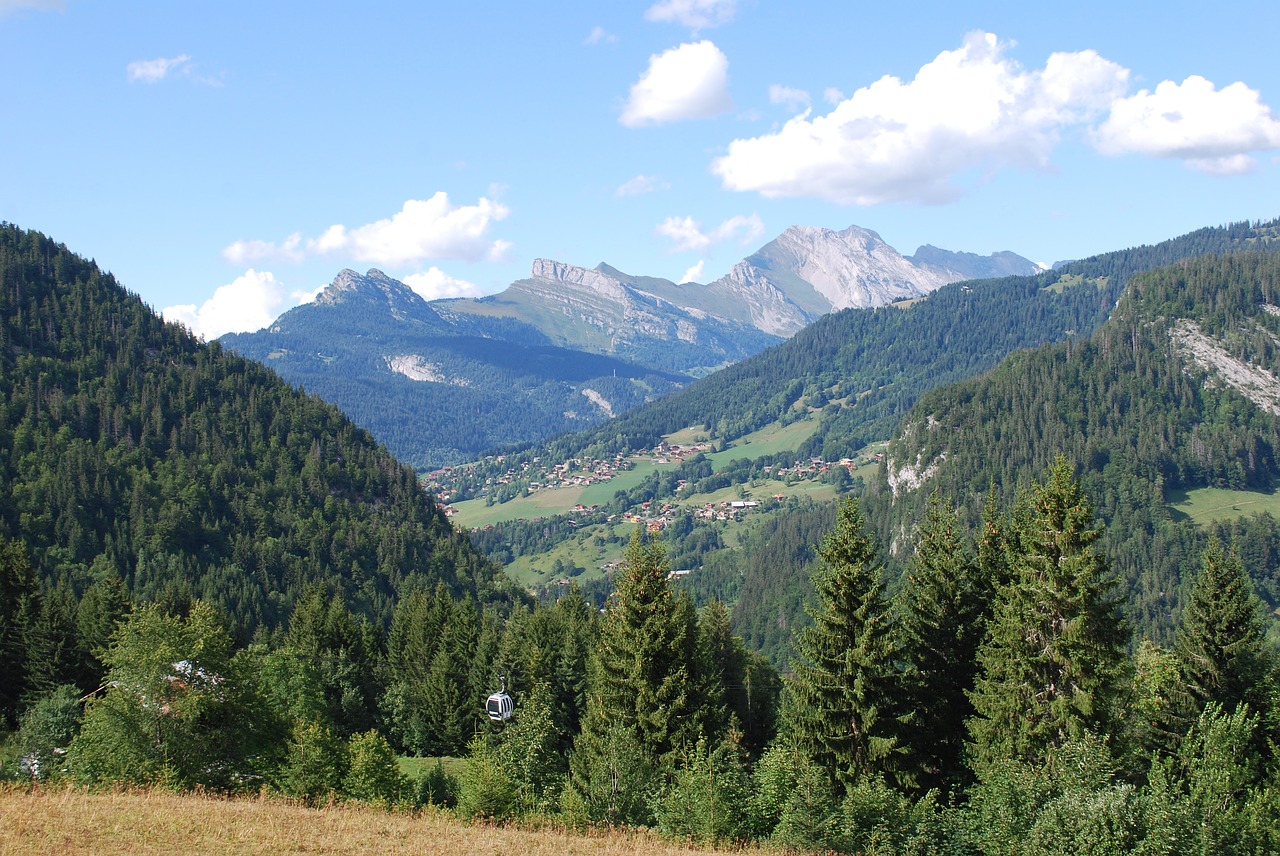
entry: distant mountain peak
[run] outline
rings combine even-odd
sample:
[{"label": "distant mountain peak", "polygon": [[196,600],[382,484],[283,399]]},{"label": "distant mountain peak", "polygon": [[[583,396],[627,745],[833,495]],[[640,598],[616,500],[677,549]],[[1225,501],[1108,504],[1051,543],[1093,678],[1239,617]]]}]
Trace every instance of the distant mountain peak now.
[{"label": "distant mountain peak", "polygon": [[404,283],[389,276],[377,268],[370,268],[364,276],[351,269],[344,269],[338,273],[330,284],[316,298],[315,302],[319,304],[338,304],[357,299],[373,302],[385,303],[394,309],[403,309],[425,301]]}]

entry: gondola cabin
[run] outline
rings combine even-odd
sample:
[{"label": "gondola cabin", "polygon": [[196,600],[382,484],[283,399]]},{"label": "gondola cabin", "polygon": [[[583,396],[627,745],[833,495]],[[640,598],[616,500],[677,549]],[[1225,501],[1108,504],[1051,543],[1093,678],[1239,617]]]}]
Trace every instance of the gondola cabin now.
[{"label": "gondola cabin", "polygon": [[499,675],[501,686],[500,690],[490,695],[486,703],[486,711],[489,718],[492,722],[503,723],[509,721],[512,717],[514,706],[513,698],[507,693],[507,685],[505,675]]},{"label": "gondola cabin", "polygon": [[490,720],[496,722],[505,722],[511,719],[514,705],[511,696],[503,691],[491,694],[487,699],[486,710]]}]

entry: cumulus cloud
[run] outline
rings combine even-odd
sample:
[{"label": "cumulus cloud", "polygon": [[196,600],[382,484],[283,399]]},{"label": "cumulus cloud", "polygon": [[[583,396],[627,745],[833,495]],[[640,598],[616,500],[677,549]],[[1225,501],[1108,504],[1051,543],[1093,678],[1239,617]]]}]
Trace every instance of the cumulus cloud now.
[{"label": "cumulus cloud", "polygon": [[426,271],[406,276],[402,281],[421,297],[427,301],[444,298],[479,296],[482,292],[480,288],[471,282],[453,277],[433,266]]},{"label": "cumulus cloud", "polygon": [[301,233],[294,233],[279,244],[258,240],[237,240],[222,251],[223,258],[235,265],[243,265],[266,261],[286,261],[296,263],[301,262],[305,257],[305,250]]},{"label": "cumulus cloud", "polygon": [[638,175],[616,188],[615,196],[622,197],[646,194],[660,190],[664,190],[670,187],[669,183],[656,176]]},{"label": "cumulus cloud", "polygon": [[696,43],[687,43],[650,57],[649,66],[637,83],[632,86],[629,99],[620,116],[620,123],[629,127],[656,125],[674,121],[712,117],[732,110],[733,102],[727,91],[728,77],[728,59],[712,41],[704,40]]},{"label": "cumulus cloud", "polygon": [[826,115],[813,117],[809,111],[790,120],[776,133],[731,142],[725,155],[712,164],[726,189],[756,191],[768,197],[809,196],[846,204],[867,205],[890,201],[947,202],[960,194],[954,179],[969,170],[1014,165],[1044,168],[1062,129],[1069,124],[1093,120],[1126,90],[1129,71],[1090,50],[1052,55],[1043,70],[1029,72],[1004,56],[1005,45],[991,33],[972,33],[957,50],[943,52],[907,82],[890,75],[856,91]]},{"label": "cumulus cloud", "polygon": [[806,108],[810,105],[811,99],[810,94],[806,91],[781,85],[775,84],[769,87],[769,98],[771,103],[784,105],[792,109]]},{"label": "cumulus cloud", "polygon": [[297,262],[311,256],[340,256],[352,260],[390,267],[416,264],[430,259],[503,260],[511,247],[510,242],[489,237],[490,226],[508,216],[508,208],[483,196],[475,205],[454,206],[445,192],[437,192],[429,200],[407,200],[399,212],[388,218],[353,228],[340,224],[332,225],[316,237],[305,239],[296,232],[280,243],[258,240],[238,240],[223,250],[223,257],[235,264],[267,260]]},{"label": "cumulus cloud", "polygon": [[194,304],[177,305],[164,308],[160,312],[166,320],[183,323],[194,333],[210,341],[228,333],[257,331],[269,325],[286,309],[314,298],[315,292],[288,292],[270,271],[258,272],[251,268],[234,281],[216,289],[212,297],[198,307]]},{"label": "cumulus cloud", "polygon": [[645,10],[646,21],[676,23],[697,30],[719,26],[730,22],[736,15],[737,0],[661,0]]},{"label": "cumulus cloud", "polygon": [[618,37],[614,34],[607,31],[601,26],[595,26],[584,40],[583,44],[590,45],[613,43],[618,42]]},{"label": "cumulus cloud", "polygon": [[761,236],[764,231],[764,224],[757,214],[747,216],[737,215],[724,221],[709,232],[703,230],[701,223],[691,217],[669,217],[655,228],[655,233],[672,240],[671,252],[705,249],[713,245],[737,239],[740,244],[747,245]]},{"label": "cumulus cloud", "polygon": [[130,82],[155,83],[165,79],[172,72],[188,68],[191,60],[190,56],[185,54],[170,58],[160,58],[130,62],[126,67],[127,78]]},{"label": "cumulus cloud", "polygon": [[833,87],[826,87],[823,93],[823,99],[828,103],[835,105],[845,100],[845,95],[840,89]]},{"label": "cumulus cloud", "polygon": [[1238,174],[1251,171],[1256,163],[1249,153],[1280,148],[1280,124],[1269,107],[1261,102],[1259,93],[1240,82],[1218,89],[1205,78],[1192,75],[1180,84],[1165,80],[1152,91],[1144,89],[1130,97],[1116,100],[1107,119],[1092,135],[1097,150],[1110,155],[1140,153],[1155,157],[1183,160],[1189,167],[1216,174]]},{"label": "cumulus cloud", "polygon": [[703,274],[705,262],[700,259],[698,262],[685,271],[678,283],[698,282]]}]

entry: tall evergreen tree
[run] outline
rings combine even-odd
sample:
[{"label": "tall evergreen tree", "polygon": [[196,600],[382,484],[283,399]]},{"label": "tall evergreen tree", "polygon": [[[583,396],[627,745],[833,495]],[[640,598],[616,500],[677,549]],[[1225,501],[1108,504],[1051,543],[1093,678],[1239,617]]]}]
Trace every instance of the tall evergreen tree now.
[{"label": "tall evergreen tree", "polygon": [[1046,751],[1086,732],[1107,733],[1111,724],[1124,638],[1123,624],[1112,593],[1115,583],[1106,560],[1092,548],[1100,533],[1093,527],[1092,510],[1065,458],[1060,455],[1049,469],[1044,485],[1036,483],[1015,514],[1010,560],[1011,582],[1001,590],[992,623],[978,653],[982,673],[971,696],[976,714],[969,722],[975,763],[982,767],[1006,758],[1036,763],[1044,759]]},{"label": "tall evergreen tree", "polygon": [[821,565],[814,579],[818,602],[810,611],[814,623],[800,632],[786,710],[792,735],[801,750],[830,773],[848,786],[870,771],[891,769],[897,750],[896,724],[889,713],[897,707],[898,686],[891,659],[889,612],[873,544],[865,529],[857,501],[846,498],[839,508],[836,526],[819,549]]},{"label": "tall evergreen tree", "polygon": [[40,601],[37,581],[32,571],[25,545],[18,541],[11,541],[0,536],[0,727],[16,720],[20,700],[27,685],[28,650],[27,640],[40,612]]},{"label": "tall evergreen tree", "polygon": [[935,491],[917,535],[916,551],[897,604],[897,658],[903,668],[904,694],[908,709],[904,722],[903,740],[915,783],[922,789],[955,786],[967,777],[963,759],[966,720],[974,713],[968,695],[976,681],[978,648],[983,636],[991,597],[974,556],[961,535],[956,511],[944,505]]},{"label": "tall evergreen tree", "polygon": [[1209,702],[1217,702],[1228,713],[1244,702],[1256,706],[1262,697],[1258,686],[1266,673],[1266,660],[1258,599],[1238,553],[1234,549],[1226,553],[1216,536],[1212,535],[1181,618],[1175,649],[1187,690],[1199,711]]},{"label": "tall evergreen tree", "polygon": [[[599,637],[589,680],[587,706],[581,734],[575,743],[567,799],[594,820],[628,819],[621,806],[644,806],[643,798],[619,792],[615,786],[598,780],[600,776],[614,777],[619,740],[631,744],[634,755],[654,762],[683,746],[697,741],[700,713],[694,689],[700,681],[690,657],[696,648],[696,622],[692,627],[670,588],[664,551],[659,543],[638,529],[627,547],[616,590],[601,621]],[[639,776],[628,787],[648,787]]]}]

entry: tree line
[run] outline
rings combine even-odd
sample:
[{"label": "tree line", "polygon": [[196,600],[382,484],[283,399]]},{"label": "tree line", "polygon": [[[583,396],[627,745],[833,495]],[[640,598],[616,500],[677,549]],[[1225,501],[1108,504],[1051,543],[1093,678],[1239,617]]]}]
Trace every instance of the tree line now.
[{"label": "tree line", "polygon": [[[237,649],[215,609],[202,602],[127,605],[100,653],[104,680],[80,710],[80,687],[29,694],[7,750],[6,774],[237,790],[267,788],[320,802],[335,794],[389,804],[434,801],[469,817],[559,816],[566,823],[650,824],[673,836],[711,842],[766,840],[797,849],[890,853],[1267,852],[1280,846],[1280,768],[1274,745],[1280,720],[1280,658],[1265,641],[1259,603],[1237,548],[1214,539],[1203,552],[1171,646],[1130,642],[1113,570],[1098,548],[1100,529],[1070,463],[1060,457],[1010,505],[988,497],[980,530],[972,538],[960,524],[956,505],[935,494],[916,532],[907,575],[890,590],[880,550],[857,502],[846,499],[819,547],[810,624],[799,631],[785,678],[732,634],[723,604],[694,609],[692,597],[671,585],[663,546],[638,529],[605,610],[595,611],[574,590],[554,604],[519,607],[505,619],[440,587],[404,595],[385,635],[319,592],[309,593],[279,636]],[[468,757],[456,778],[438,767],[409,782],[394,765],[396,751]],[[500,730],[488,726],[482,705],[501,672],[517,702],[516,718]],[[11,542],[4,549],[6,583],[22,576],[20,547]],[[22,597],[5,588],[6,627],[19,626]]]}]

